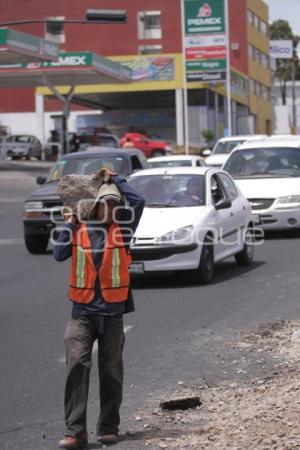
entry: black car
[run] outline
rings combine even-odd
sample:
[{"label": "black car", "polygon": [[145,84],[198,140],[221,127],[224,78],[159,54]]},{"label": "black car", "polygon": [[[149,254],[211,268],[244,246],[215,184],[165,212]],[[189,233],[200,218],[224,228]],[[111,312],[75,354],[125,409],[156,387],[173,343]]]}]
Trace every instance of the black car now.
[{"label": "black car", "polygon": [[136,149],[126,149],[100,148],[95,147],[91,150],[64,155],[54,166],[47,177],[37,177],[37,183],[43,185],[31,194],[25,201],[25,209],[23,222],[24,228],[25,244],[28,251],[33,254],[42,253],[46,251],[51,232],[53,228],[62,223],[61,207],[62,205],[57,192],[57,187],[60,180],[64,175],[73,174],[87,175],[99,171],[102,167],[106,167],[115,172],[126,177],[134,172],[148,167],[147,161],[143,153]]}]

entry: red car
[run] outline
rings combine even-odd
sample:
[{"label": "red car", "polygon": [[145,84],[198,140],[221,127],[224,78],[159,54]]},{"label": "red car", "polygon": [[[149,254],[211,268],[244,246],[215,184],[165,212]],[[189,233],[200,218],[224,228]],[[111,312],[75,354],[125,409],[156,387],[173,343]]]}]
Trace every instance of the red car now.
[{"label": "red car", "polygon": [[166,155],[172,153],[172,148],[170,144],[166,141],[162,140],[157,140],[151,139],[142,134],[138,133],[126,133],[120,140],[121,147],[126,148],[136,148],[140,150],[144,153],[147,158]]}]

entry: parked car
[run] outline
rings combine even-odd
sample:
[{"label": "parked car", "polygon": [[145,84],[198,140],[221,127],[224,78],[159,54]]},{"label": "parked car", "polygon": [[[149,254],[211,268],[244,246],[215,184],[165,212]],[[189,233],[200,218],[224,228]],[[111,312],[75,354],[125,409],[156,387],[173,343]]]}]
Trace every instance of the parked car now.
[{"label": "parked car", "polygon": [[25,201],[25,208],[23,220],[25,241],[26,248],[31,254],[42,253],[46,251],[51,231],[55,226],[56,221],[62,221],[61,210],[62,205],[57,193],[57,187],[60,180],[64,175],[71,174],[90,174],[99,170],[103,167],[107,167],[121,175],[126,177],[131,173],[148,167],[147,161],[143,153],[138,150],[134,149],[125,152],[121,149],[103,148],[92,147],[83,152],[78,152],[65,155],[58,161],[52,169],[47,177],[37,177],[37,183],[42,185],[39,189],[35,190]]},{"label": "parked car", "polygon": [[120,145],[118,137],[112,134],[108,133],[96,133],[92,134],[88,133],[82,133],[77,135],[80,141],[80,150],[83,150],[88,147],[92,145],[95,146],[107,147],[118,148],[121,146]]},{"label": "parked car", "polygon": [[235,136],[224,138],[219,139],[215,145],[210,155],[206,159],[205,161],[207,165],[221,168],[226,161],[230,153],[238,146],[245,142],[261,140],[268,137],[265,135],[252,135],[250,136]]},{"label": "parked car", "polygon": [[147,158],[154,157],[163,156],[172,153],[172,149],[171,144],[164,140],[151,139],[142,134],[138,133],[126,133],[120,140],[120,145],[125,148],[133,147],[139,149],[144,153]]},{"label": "parked car", "polygon": [[42,157],[42,145],[40,141],[36,137],[32,135],[23,135],[11,135],[4,138],[1,143],[1,153],[4,159],[6,157],[10,157],[13,159],[18,159],[24,157],[29,160],[32,156],[40,160]]},{"label": "parked car", "polygon": [[138,227],[131,243],[131,249],[133,261],[130,268],[132,274],[139,274],[170,271],[184,271],[190,275],[197,281],[208,283],[213,279],[215,263],[234,255],[238,265],[249,265],[253,262],[254,248],[251,230],[253,223],[250,204],[241,193],[229,175],[221,170],[205,167],[191,168],[169,168],[149,169],[130,176],[128,181],[134,188],[145,196],[146,204]]},{"label": "parked car", "polygon": [[171,156],[167,156],[152,158],[148,159],[148,161],[150,168],[167,167],[200,167],[206,165],[204,159],[199,156],[193,155],[175,155]]},{"label": "parked car", "polygon": [[253,213],[258,214],[260,224],[263,229],[287,229],[300,227],[300,142],[294,139],[290,140],[269,140],[254,143],[248,142],[242,145],[232,152],[223,168],[234,178],[240,189],[251,204]]},{"label": "parked car", "polygon": [[[92,146],[103,147],[108,148],[106,147],[118,148],[120,147],[119,140],[117,136],[107,133],[98,133],[94,134],[88,133],[75,133],[78,139],[80,144],[79,150],[82,151],[86,150],[86,148]],[[45,147],[45,160],[53,160],[53,153],[56,155],[61,153],[61,142],[51,142],[50,137]],[[68,133],[69,147],[72,140],[74,133]],[[70,147],[70,151],[72,150]]]}]

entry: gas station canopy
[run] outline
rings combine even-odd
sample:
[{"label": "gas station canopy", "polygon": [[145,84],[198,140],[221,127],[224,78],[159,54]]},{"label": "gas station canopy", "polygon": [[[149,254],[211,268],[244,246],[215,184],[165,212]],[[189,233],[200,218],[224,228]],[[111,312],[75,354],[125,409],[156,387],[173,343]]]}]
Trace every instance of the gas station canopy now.
[{"label": "gas station canopy", "polygon": [[0,28],[0,65],[7,65],[32,62],[51,61],[57,61],[58,59],[59,50],[58,45],[41,38],[26,33],[22,33],[6,28]]},{"label": "gas station canopy", "polygon": [[59,58],[57,62],[33,62],[18,64],[0,66],[0,87],[35,87],[48,85],[57,86],[72,86],[93,84],[129,82],[132,81],[131,70],[128,68],[96,54],[89,52],[79,52],[73,53],[63,52],[59,54]]}]

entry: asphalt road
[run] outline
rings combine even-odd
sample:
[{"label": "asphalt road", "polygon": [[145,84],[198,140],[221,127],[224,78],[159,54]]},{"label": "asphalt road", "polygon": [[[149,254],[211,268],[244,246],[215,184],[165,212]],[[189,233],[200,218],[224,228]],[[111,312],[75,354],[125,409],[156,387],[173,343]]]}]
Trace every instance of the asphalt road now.
[{"label": "asphalt road", "polygon": [[[158,404],[164,393],[180,388],[179,381],[183,381],[183,386],[217,382],[225,379],[232,380],[239,376],[249,377],[261,372],[261,367],[253,362],[246,375],[237,375],[230,363],[236,356],[235,351],[229,344],[241,330],[252,327],[259,323],[299,317],[299,276],[300,270],[299,247],[300,233],[269,235],[263,246],[257,248],[255,264],[249,269],[238,269],[231,259],[218,266],[214,282],[208,286],[196,286],[170,275],[166,277],[151,277],[135,283],[136,312],[126,316],[125,387],[121,429],[138,431],[134,440],[125,440],[114,448],[132,450],[143,448],[145,429],[134,419],[147,405],[150,399]],[[0,170],[0,249],[1,261],[0,342],[1,379],[0,388],[0,447],[4,449],[37,450],[55,449],[64,431],[63,416],[64,362],[63,334],[70,312],[70,305],[66,296],[67,289],[68,263],[56,263],[50,254],[34,256],[27,253],[23,243],[22,220],[23,199],[35,188],[35,176],[40,173],[29,168],[22,171]],[[90,449],[97,449],[94,432],[98,410],[96,369],[91,378],[88,424],[90,433]]]}]

